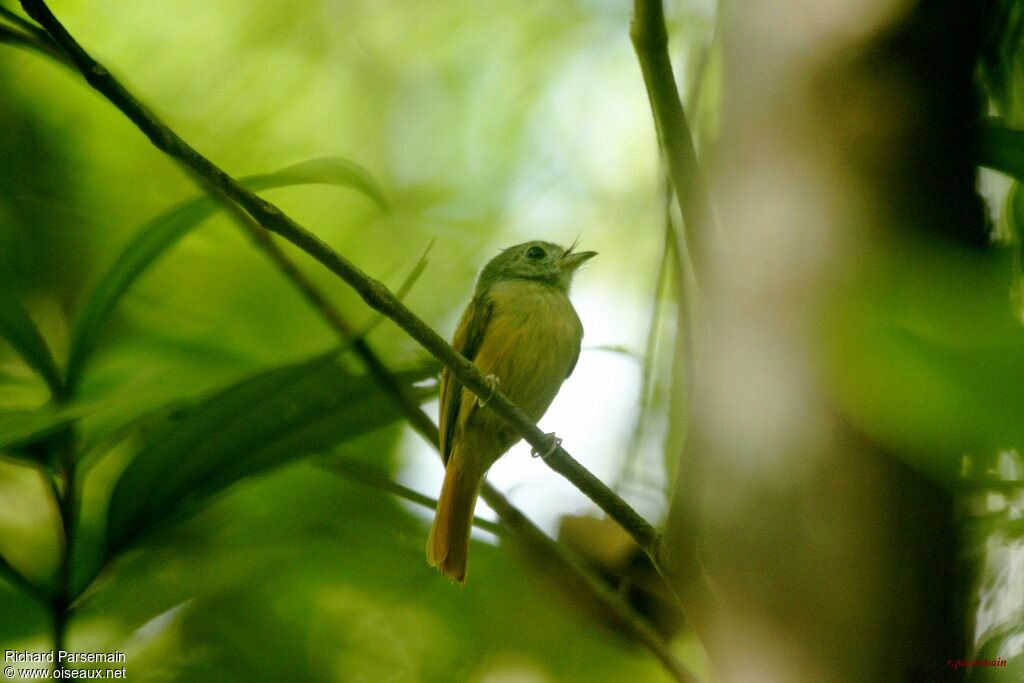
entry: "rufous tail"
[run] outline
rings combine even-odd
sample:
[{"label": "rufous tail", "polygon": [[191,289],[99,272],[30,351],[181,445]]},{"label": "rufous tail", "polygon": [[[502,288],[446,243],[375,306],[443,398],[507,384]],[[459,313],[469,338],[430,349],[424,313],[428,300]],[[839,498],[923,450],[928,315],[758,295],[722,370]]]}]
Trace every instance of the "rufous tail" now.
[{"label": "rufous tail", "polygon": [[471,529],[475,505],[481,483],[481,477],[461,466],[461,458],[454,457],[449,460],[434,520],[427,542],[426,555],[429,564],[438,568],[443,574],[460,583],[464,583],[466,579]]}]

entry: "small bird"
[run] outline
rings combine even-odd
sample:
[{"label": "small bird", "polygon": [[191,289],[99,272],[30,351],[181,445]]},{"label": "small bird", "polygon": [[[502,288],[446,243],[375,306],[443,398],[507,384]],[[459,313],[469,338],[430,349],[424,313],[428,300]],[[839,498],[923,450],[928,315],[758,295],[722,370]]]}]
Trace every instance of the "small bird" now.
[{"label": "small bird", "polygon": [[[590,251],[576,252],[545,241],[531,241],[505,249],[485,266],[477,280],[475,292],[456,330],[452,345],[512,401],[536,422],[541,418],[578,361],[583,333],[583,326],[567,295],[575,270],[597,254]],[[446,367],[440,378],[440,449],[447,469],[426,549],[428,563],[461,584],[466,580],[471,526],[476,502],[483,479],[491,465],[521,438],[498,414],[482,407],[489,397],[479,397],[465,389]],[[558,443],[552,434],[552,449]]]}]

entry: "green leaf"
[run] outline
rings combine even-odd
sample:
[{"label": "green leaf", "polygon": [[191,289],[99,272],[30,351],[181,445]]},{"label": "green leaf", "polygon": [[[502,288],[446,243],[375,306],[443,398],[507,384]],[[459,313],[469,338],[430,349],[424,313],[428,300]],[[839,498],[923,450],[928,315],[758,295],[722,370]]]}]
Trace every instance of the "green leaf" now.
[{"label": "green leaf", "polygon": [[338,157],[324,157],[301,162],[272,173],[250,176],[239,181],[247,188],[254,191],[292,185],[313,184],[325,184],[346,187],[360,192],[384,209],[388,208],[388,202],[381,188],[366,169],[352,161]]},{"label": "green leaf", "polygon": [[47,602],[49,597],[44,589],[36,585],[26,577],[16,568],[0,553],[0,579],[4,580],[13,587],[35,598],[41,602]]},{"label": "green leaf", "polygon": [[977,164],[1002,172],[1019,180],[1024,180],[1024,131],[1013,130],[998,124],[998,119],[989,119],[980,127],[977,154]]},{"label": "green leaf", "polygon": [[429,262],[428,257],[435,243],[433,238],[428,244],[423,253],[409,274],[401,284],[396,292],[396,298],[403,300],[408,294],[419,278],[425,270]]},{"label": "green leaf", "polygon": [[[107,544],[108,557],[131,544],[137,537],[155,526],[194,512],[209,497],[242,478],[288,462],[310,453],[327,450],[335,445],[377,429],[402,417],[389,398],[381,392],[372,378],[352,374],[330,355],[292,365],[284,366],[248,378],[179,413],[179,418],[149,436],[114,488],[108,513]],[[398,374],[398,380],[406,386],[430,376],[433,370],[425,369]],[[433,391],[416,389],[416,398],[423,399]]]},{"label": "green leaf", "polygon": [[[77,389],[104,322],[127,290],[159,257],[220,208],[220,204],[212,198],[204,195],[181,203],[147,223],[128,245],[100,282],[83,309],[72,334],[66,383],[70,394]],[[329,184],[352,188],[364,194],[382,207],[387,207],[383,194],[369,173],[354,163],[344,159],[331,157],[311,160],[288,167],[274,173],[251,176],[241,180],[242,185],[253,191],[300,184]]]},{"label": "green leaf", "polygon": [[[431,240],[418,261],[396,291],[395,296],[399,301],[403,301],[424,271],[429,263],[428,257],[434,245],[435,240]],[[356,337],[366,338],[386,316],[378,312]]]},{"label": "green leaf", "polygon": [[64,386],[54,359],[42,335],[28,313],[18,300],[0,286],[0,336],[8,341],[28,365],[41,376],[49,388],[52,396],[59,398],[63,396]]},{"label": "green leaf", "polygon": [[35,410],[17,410],[0,412],[0,451],[15,453],[56,433],[65,426],[88,413],[90,409],[84,406],[73,406],[62,408],[55,408],[49,405]]}]

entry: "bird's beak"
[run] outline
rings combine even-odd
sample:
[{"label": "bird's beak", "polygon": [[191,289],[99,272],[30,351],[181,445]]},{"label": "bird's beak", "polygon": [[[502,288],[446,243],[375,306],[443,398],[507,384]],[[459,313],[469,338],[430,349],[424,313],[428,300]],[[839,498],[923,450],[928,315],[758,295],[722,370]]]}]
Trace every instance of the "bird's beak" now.
[{"label": "bird's beak", "polygon": [[566,254],[560,259],[559,264],[562,268],[571,272],[574,271],[587,261],[597,255],[597,252],[591,251],[585,251],[581,252],[570,252]]}]

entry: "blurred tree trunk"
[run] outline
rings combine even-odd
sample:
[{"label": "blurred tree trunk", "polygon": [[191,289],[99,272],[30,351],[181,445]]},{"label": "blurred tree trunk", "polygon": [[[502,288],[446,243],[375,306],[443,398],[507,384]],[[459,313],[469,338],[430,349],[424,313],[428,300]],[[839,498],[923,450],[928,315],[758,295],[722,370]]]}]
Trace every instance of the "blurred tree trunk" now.
[{"label": "blurred tree trunk", "polygon": [[945,661],[966,656],[964,602],[952,494],[908,465],[906,454],[888,452],[864,435],[830,398],[822,342],[827,320],[877,264],[916,239],[969,251],[987,243],[982,207],[974,189],[973,126],[977,118],[972,81],[978,39],[977,3],[790,2],[727,3],[722,11],[725,71],[722,130],[713,182],[723,246],[700,295],[699,355],[687,448],[665,534],[663,560],[680,593],[688,595],[693,559],[698,561],[716,598],[694,614],[723,681],[916,681],[957,680]]}]

